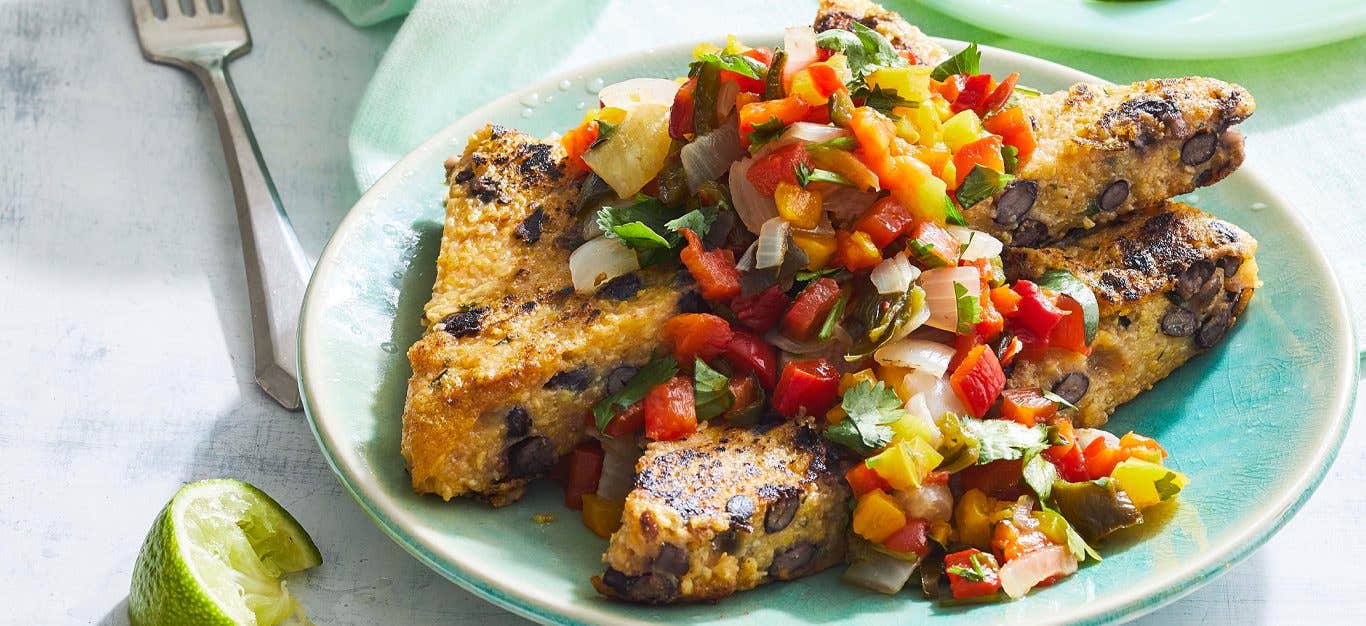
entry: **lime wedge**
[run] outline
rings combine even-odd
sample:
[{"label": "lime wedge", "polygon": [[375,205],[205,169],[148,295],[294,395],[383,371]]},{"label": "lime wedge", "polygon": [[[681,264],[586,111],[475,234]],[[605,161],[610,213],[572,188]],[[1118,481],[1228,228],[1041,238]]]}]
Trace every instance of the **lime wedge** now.
[{"label": "lime wedge", "polygon": [[306,621],[301,608],[291,596],[280,576],[321,564],[321,554],[307,533],[284,508],[258,488],[238,480],[216,479],[189,483],[179,490],[157,517],[145,540],[135,565],[128,602],[130,621],[135,625],[208,624],[270,626],[292,619]]}]

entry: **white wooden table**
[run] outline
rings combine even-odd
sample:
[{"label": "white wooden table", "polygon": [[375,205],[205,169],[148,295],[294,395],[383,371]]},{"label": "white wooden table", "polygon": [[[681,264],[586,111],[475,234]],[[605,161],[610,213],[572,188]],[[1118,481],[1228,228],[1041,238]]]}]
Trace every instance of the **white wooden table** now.
[{"label": "white wooden table", "polygon": [[[280,410],[252,384],[244,281],[232,204],[211,113],[198,86],[182,73],[142,62],[123,0],[0,0],[0,599],[0,622],[20,624],[126,624],[126,593],[134,558],[150,522],[170,495],[187,480],[226,476],[250,481],[277,497],[309,530],[323,551],[325,565],[290,583],[318,624],[512,623],[521,621],[433,574],[381,534],[340,487],[323,460],[302,415]],[[357,196],[348,165],[346,138],[352,110],[397,24],[358,31],[318,0],[245,0],[257,48],[232,69],[278,187],[306,249],[315,255]],[[1330,476],[1297,518],[1266,546],[1204,589],[1147,619],[1153,624],[1340,623],[1366,615],[1359,565],[1366,553],[1360,519],[1366,516],[1366,430],[1354,428]]]}]

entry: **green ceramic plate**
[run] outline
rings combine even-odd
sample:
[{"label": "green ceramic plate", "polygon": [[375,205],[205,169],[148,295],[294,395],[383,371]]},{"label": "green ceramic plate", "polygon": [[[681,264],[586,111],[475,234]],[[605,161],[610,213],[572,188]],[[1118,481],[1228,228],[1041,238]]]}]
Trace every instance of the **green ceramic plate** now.
[{"label": "green ceramic plate", "polygon": [[[1106,561],[1085,568],[1069,580],[1015,602],[969,608],[939,608],[909,593],[888,597],[840,584],[838,571],[740,594],[719,604],[659,608],[615,604],[599,598],[587,581],[599,568],[604,541],[587,532],[553,487],[537,486],[519,503],[497,511],[470,501],[447,502],[413,494],[399,452],[400,422],[409,370],[404,351],[419,335],[419,311],[429,296],[441,233],[444,159],[463,150],[467,135],[489,120],[544,135],[577,124],[594,86],[643,75],[670,76],[684,71],[693,43],[590,67],[579,73],[551,78],[485,106],[447,128],[398,163],[354,207],[323,252],[307,294],[300,327],[301,388],[321,448],[344,485],[384,532],[434,570],[502,607],[541,622],[615,624],[641,622],[790,624],[856,619],[860,624],[911,623],[930,617],[937,624],[1103,622],[1150,611],[1194,589],[1245,556],[1279,528],[1321,480],[1344,434],[1355,386],[1357,360],[1343,296],[1324,257],[1293,210],[1248,172],[1240,172],[1198,198],[1199,205],[1240,224],[1261,240],[1259,259],[1265,283],[1233,334],[1219,348],[1200,357],[1118,413],[1111,426],[1157,436],[1171,453],[1171,463],[1193,479],[1178,508],[1146,540],[1105,547]],[[1052,63],[984,47],[985,66],[992,72],[1021,71],[1034,86],[1050,89],[1093,78]],[[535,513],[553,513],[557,521],[542,525],[531,521]],[[745,38],[746,42],[777,41],[776,35]]]},{"label": "green ceramic plate", "polygon": [[919,0],[925,4],[961,20],[1016,37],[1045,42],[1064,47],[1151,58],[1225,58],[1284,52],[1333,42],[1366,33],[1366,2],[1357,0]]}]

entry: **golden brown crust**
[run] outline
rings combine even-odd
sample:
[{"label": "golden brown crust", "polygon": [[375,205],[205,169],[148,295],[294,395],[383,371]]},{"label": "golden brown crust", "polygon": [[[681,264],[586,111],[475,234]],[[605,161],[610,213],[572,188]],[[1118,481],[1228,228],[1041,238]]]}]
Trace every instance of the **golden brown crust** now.
[{"label": "golden brown crust", "polygon": [[951,55],[941,46],[905,20],[902,16],[868,0],[821,0],[813,26],[816,33],[834,29],[849,30],[852,22],[857,21],[877,31],[885,37],[899,50],[910,52],[921,65],[937,65]]},{"label": "golden brown crust", "polygon": [[835,453],[811,427],[787,421],[769,431],[709,426],[681,441],[651,443],[639,463],[635,489],[626,498],[623,526],[613,535],[604,559],[608,571],[593,582],[604,595],[635,602],[662,603],[719,599],[773,580],[789,579],[816,573],[845,559],[849,490],[838,469]]},{"label": "golden brown crust", "polygon": [[1241,228],[1184,204],[1170,202],[1118,224],[1099,228],[1062,247],[1037,249],[1009,248],[1003,258],[1010,279],[1036,279],[1050,269],[1068,269],[1096,293],[1101,320],[1090,357],[1052,348],[1039,361],[1018,361],[1009,375],[1008,388],[1035,387],[1082,394],[1070,399],[1079,407],[1078,425],[1094,427],[1104,424],[1114,409],[1152,386],[1194,356],[1218,343],[1243,311],[1259,284],[1255,256],[1257,242]]},{"label": "golden brown crust", "polygon": [[415,490],[448,498],[464,495],[479,496],[498,506],[517,500],[527,481],[541,474],[579,440],[585,411],[603,395],[603,375],[613,367],[643,364],[657,344],[661,326],[673,313],[682,290],[672,274],[650,271],[626,275],[591,295],[574,294],[568,268],[569,246],[561,245],[564,234],[579,229],[573,211],[579,182],[565,175],[562,148],[504,128],[488,126],[473,136],[462,158],[446,163],[450,193],[433,297],[424,310],[427,332],[407,353],[413,368],[404,415],[402,447]]},{"label": "golden brown crust", "polygon": [[1056,241],[1075,229],[1087,229],[1192,190],[1218,182],[1238,167],[1244,158],[1241,134],[1228,128],[1248,118],[1256,107],[1250,94],[1240,86],[1204,77],[1147,80],[1130,85],[1112,86],[1078,84],[1069,89],[1035,98],[1022,98],[1021,106],[1033,125],[1038,148],[1016,174],[1017,180],[995,196],[964,211],[971,227],[988,232],[1015,245],[1034,247]]}]

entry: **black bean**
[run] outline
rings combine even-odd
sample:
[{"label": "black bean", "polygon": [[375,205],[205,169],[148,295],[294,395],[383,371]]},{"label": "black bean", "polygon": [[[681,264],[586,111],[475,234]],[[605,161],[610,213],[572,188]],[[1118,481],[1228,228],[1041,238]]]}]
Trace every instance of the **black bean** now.
[{"label": "black bean", "polygon": [[800,493],[795,490],[788,490],[770,504],[765,516],[765,530],[770,533],[777,533],[788,527],[795,517],[801,503]]},{"label": "black bean", "polygon": [[678,578],[670,574],[651,572],[639,575],[628,575],[613,568],[608,568],[602,578],[603,583],[617,593],[619,597],[633,601],[654,604],[667,604],[678,597]]},{"label": "black bean", "polygon": [[733,496],[727,500],[725,508],[731,519],[732,525],[748,531],[751,527],[750,518],[754,515],[755,509],[753,500],[744,494]]},{"label": "black bean", "polygon": [[1036,200],[1038,191],[1038,185],[1035,181],[1027,180],[1018,180],[1009,184],[998,198],[995,204],[995,221],[999,224],[1007,226],[1014,225],[1026,213],[1032,208]]},{"label": "black bean", "polygon": [[1128,198],[1130,191],[1130,185],[1128,181],[1122,179],[1110,183],[1102,192],[1099,196],[1098,201],[1099,208],[1103,211],[1108,212],[1115,211]]},{"label": "black bean", "polygon": [[1177,279],[1174,291],[1182,302],[1192,299],[1213,273],[1215,268],[1211,262],[1202,259],[1189,266]]},{"label": "black bean", "polygon": [[1243,257],[1236,255],[1230,255],[1220,258],[1218,264],[1219,268],[1223,269],[1226,278],[1230,278],[1234,276],[1243,263]]},{"label": "black bean", "polygon": [[687,573],[689,567],[687,553],[681,548],[672,544],[664,544],[656,556],[652,565],[652,570],[676,576],[681,576]]},{"label": "black bean", "polygon": [[710,313],[713,309],[697,291],[687,291],[680,296],[676,306],[677,313]]},{"label": "black bean", "polygon": [[1194,338],[1195,343],[1199,349],[1209,349],[1218,343],[1226,333],[1232,321],[1232,307],[1227,304],[1202,323]]},{"label": "black bean", "polygon": [[1209,307],[1223,290],[1224,280],[1224,274],[1222,269],[1216,268],[1209,276],[1192,297],[1188,308],[1197,311],[1202,311]]},{"label": "black bean", "polygon": [[1207,162],[1215,153],[1218,141],[1215,133],[1204,131],[1193,136],[1186,140],[1181,149],[1180,154],[1181,161],[1187,165],[1194,166]]},{"label": "black bean", "polygon": [[519,405],[511,408],[505,415],[504,420],[507,430],[507,438],[514,440],[520,439],[530,434],[532,423],[529,415],[524,407]]},{"label": "black bean", "polygon": [[712,541],[713,550],[718,553],[735,553],[739,546],[739,535],[737,529],[731,528],[716,534]]},{"label": "black bean", "polygon": [[621,365],[609,371],[604,378],[604,385],[605,393],[609,395],[614,394],[621,390],[638,372],[639,368],[628,365]]},{"label": "black bean", "polygon": [[1051,391],[1069,402],[1074,404],[1080,401],[1088,391],[1090,382],[1089,376],[1081,372],[1074,372],[1067,375],[1052,387]]},{"label": "black bean", "polygon": [[1198,322],[1196,314],[1184,308],[1177,306],[1173,306],[1161,321],[1160,326],[1163,333],[1172,337],[1189,337],[1194,333]]},{"label": "black bean", "polygon": [[469,307],[446,316],[438,322],[439,328],[457,338],[476,335],[482,330],[482,323],[489,310],[487,307]]},{"label": "black bean", "polygon": [[1208,185],[1213,176],[1213,169],[1207,169],[1196,174],[1193,183],[1196,187],[1202,187]]},{"label": "black bean", "polygon": [[811,563],[818,547],[814,543],[807,541],[801,541],[781,551],[776,551],[768,571],[771,576],[778,580],[790,580],[804,575],[806,569]]},{"label": "black bean", "polygon": [[604,284],[597,291],[598,296],[620,301],[630,300],[643,288],[643,281],[640,275],[634,272],[615,277]]},{"label": "black bean", "polygon": [[545,436],[534,436],[522,440],[509,447],[507,451],[507,477],[515,479],[537,477],[555,466],[558,461],[553,443]]},{"label": "black bean", "polygon": [[543,387],[547,389],[561,389],[571,391],[583,391],[591,385],[594,375],[593,369],[587,366],[581,366],[576,368],[560,372],[551,377]]},{"label": "black bean", "polygon": [[1033,247],[1043,243],[1046,239],[1048,234],[1047,227],[1041,222],[1037,220],[1026,218],[1021,222],[1012,235],[1011,245],[1025,247]]},{"label": "black bean", "polygon": [[514,237],[524,242],[532,244],[537,243],[541,237],[542,227],[546,217],[544,209],[538,207],[519,224],[514,230]]}]

